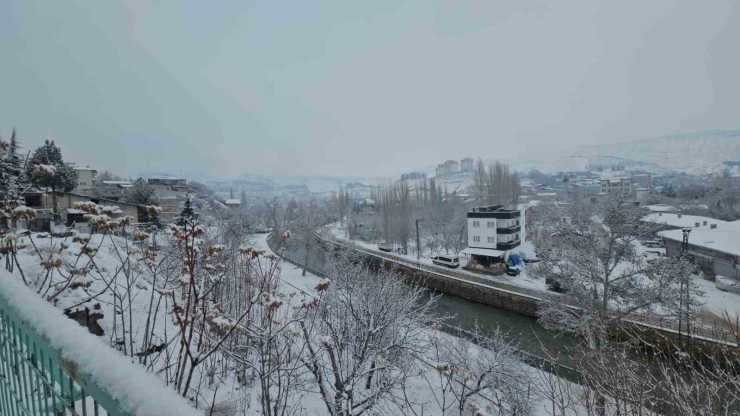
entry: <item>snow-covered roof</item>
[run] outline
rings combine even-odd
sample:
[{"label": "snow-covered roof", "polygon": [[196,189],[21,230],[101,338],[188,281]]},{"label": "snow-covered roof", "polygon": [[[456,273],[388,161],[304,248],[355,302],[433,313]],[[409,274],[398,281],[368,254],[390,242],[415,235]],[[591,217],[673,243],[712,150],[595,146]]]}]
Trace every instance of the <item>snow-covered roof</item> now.
[{"label": "snow-covered roof", "polygon": [[[725,221],[702,216],[686,215],[678,213],[658,212],[647,215],[643,219],[643,221],[670,226],[684,228],[710,228],[712,224],[716,224],[718,228],[722,228],[729,223]],[[697,223],[700,225],[697,227]]]},{"label": "snow-covered roof", "polygon": [[240,199],[226,199],[225,202],[226,205],[239,205],[242,203]]},{"label": "snow-covered roof", "polygon": [[132,185],[130,181],[103,181],[102,183],[106,185]]},{"label": "snow-covered roof", "polygon": [[654,205],[650,205],[645,208],[649,209],[652,212],[677,212],[679,211],[675,206],[663,204],[656,204]]},{"label": "snow-covered roof", "polygon": [[503,255],[506,251],[499,251],[499,250],[479,248],[468,247],[461,251],[461,253],[475,255],[494,257],[499,257]]},{"label": "snow-covered roof", "polygon": [[[689,244],[699,246],[733,255],[740,256],[740,227],[729,227],[724,229],[696,228],[691,231],[689,235]],[[682,229],[663,231],[658,234],[662,237],[677,241],[682,241],[683,237]]]}]

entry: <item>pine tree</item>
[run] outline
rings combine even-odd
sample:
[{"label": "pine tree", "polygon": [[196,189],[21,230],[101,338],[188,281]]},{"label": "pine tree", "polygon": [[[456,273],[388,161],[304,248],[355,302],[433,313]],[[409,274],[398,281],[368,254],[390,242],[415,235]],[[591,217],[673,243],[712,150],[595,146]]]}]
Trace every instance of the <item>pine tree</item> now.
[{"label": "pine tree", "polygon": [[197,219],[197,215],[193,209],[191,199],[189,195],[188,195],[186,200],[185,205],[178,218],[176,221],[176,225],[183,227],[189,224],[192,225],[195,220]]},{"label": "pine tree", "polygon": [[134,183],[126,198],[127,202],[138,205],[151,205],[155,204],[155,192],[153,188],[148,185],[147,181],[142,178],[138,178]]},{"label": "pine tree", "polygon": [[53,201],[53,216],[55,222],[59,222],[61,217],[58,211],[57,196],[56,192],[68,192],[74,189],[77,185],[77,176],[75,171],[64,162],[61,150],[57,147],[53,141],[46,140],[42,146],[35,150],[29,162],[27,169],[28,174],[34,184],[39,187],[51,190]]}]

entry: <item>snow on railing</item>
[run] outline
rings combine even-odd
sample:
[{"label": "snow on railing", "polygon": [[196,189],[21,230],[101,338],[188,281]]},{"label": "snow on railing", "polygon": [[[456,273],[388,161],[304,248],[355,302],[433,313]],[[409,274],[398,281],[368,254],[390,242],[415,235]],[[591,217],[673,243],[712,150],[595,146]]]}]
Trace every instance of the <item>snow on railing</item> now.
[{"label": "snow on railing", "polygon": [[203,414],[189,405],[187,401],[158,378],[108,346],[74,321],[65,317],[62,312],[42,299],[14,276],[4,270],[0,270],[0,415],[107,415],[136,416],[173,415],[194,416]]}]

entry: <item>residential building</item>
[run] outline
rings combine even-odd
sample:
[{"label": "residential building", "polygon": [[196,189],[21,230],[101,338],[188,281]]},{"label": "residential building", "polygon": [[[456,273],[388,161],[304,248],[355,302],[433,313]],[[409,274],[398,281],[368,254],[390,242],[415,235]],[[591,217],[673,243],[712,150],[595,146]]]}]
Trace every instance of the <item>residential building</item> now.
[{"label": "residential building", "polygon": [[77,176],[77,185],[76,189],[84,190],[94,186],[94,179],[98,171],[90,167],[90,165],[86,165],[85,167],[79,167],[75,165],[70,166],[73,168]]},{"label": "residential building", "polygon": [[[139,209],[137,205],[133,204],[69,192],[57,192],[57,205],[61,216],[64,222],[68,225],[77,224],[76,228],[82,227],[80,231],[89,232],[89,230],[84,229],[86,222],[84,218],[85,213],[74,208],[75,204],[79,202],[93,202],[100,205],[116,207],[117,209],[114,213],[114,217],[130,216],[136,220],[138,216]],[[37,217],[29,222],[30,228],[35,231],[51,231],[51,226],[53,200],[51,192],[45,192],[34,190],[30,190],[24,194],[26,201],[26,205],[37,210]]]},{"label": "residential building", "polygon": [[678,213],[679,209],[676,207],[672,205],[660,204],[656,204],[652,205],[649,205],[645,207],[652,212],[674,213]]},{"label": "residential building", "polygon": [[230,208],[235,209],[239,209],[242,205],[242,201],[239,199],[226,199],[225,201],[225,205]]},{"label": "residential building", "polygon": [[521,210],[513,210],[503,209],[502,205],[476,207],[467,214],[468,224],[468,247],[461,252],[469,257],[466,268],[480,272],[494,274],[504,273],[503,263],[507,251],[514,249],[520,245],[525,239],[526,206]]},{"label": "residential building", "polygon": [[446,174],[449,175],[459,172],[459,164],[457,161],[453,160],[448,160],[444,163]]},{"label": "residential building", "polygon": [[156,184],[158,183],[172,185],[187,185],[187,180],[182,178],[164,176],[162,177],[153,177],[148,179],[149,184]]},{"label": "residential building", "polygon": [[446,176],[447,174],[446,168],[444,164],[440,164],[436,167],[435,172],[435,176],[438,177]]},{"label": "residential building", "polygon": [[159,197],[159,206],[161,207],[162,211],[159,216],[161,222],[170,222],[181,214],[180,199],[176,197],[171,196],[169,197]]},{"label": "residential building", "polygon": [[[695,228],[691,230],[688,236],[688,246],[687,253],[693,256],[694,261],[706,274],[715,276],[719,275],[727,277],[740,279],[740,226],[735,222],[726,224],[710,224],[709,227]],[[659,236],[664,237],[666,244],[666,256],[678,256],[682,253],[683,239],[683,229],[674,229],[660,232]]]},{"label": "residential building", "polygon": [[175,178],[150,178],[148,181],[148,186],[154,190],[157,197],[179,197],[184,198],[186,194],[194,194],[198,192],[194,187],[187,185],[187,181],[185,179]]},{"label": "residential building", "polygon": [[477,207],[467,214],[468,224],[468,247],[503,251],[510,250],[520,245],[523,225],[521,221],[522,214],[520,210],[511,210],[505,209],[500,205],[493,206]]},{"label": "residential building", "polygon": [[661,225],[664,230],[681,229],[687,228],[696,229],[703,228],[707,229],[725,228],[729,227],[732,222],[725,221],[703,216],[686,215],[681,213],[665,212],[654,212],[643,217],[643,221]]},{"label": "residential building", "polygon": [[425,172],[409,172],[401,175],[401,180],[404,181],[409,180],[413,180],[426,179],[427,175]]},{"label": "residential building", "polygon": [[633,184],[632,178],[611,178],[607,179],[601,179],[600,184],[601,189],[601,193],[610,194],[620,193],[628,195],[633,196],[635,188]]},{"label": "residential building", "polygon": [[632,181],[635,187],[640,188],[645,188],[649,190],[652,189],[652,178],[651,174],[647,173],[640,174],[636,174],[632,175]]},{"label": "residential building", "polygon": [[460,161],[460,171],[463,172],[473,172],[474,168],[474,161],[472,158],[468,157],[469,158],[465,158]]}]

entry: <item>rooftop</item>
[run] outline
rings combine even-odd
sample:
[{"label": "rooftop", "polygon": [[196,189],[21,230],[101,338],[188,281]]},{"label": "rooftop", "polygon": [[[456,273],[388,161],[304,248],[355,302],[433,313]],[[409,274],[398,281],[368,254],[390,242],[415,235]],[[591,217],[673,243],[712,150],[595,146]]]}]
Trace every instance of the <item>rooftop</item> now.
[{"label": "rooftop", "polygon": [[240,199],[227,199],[223,202],[228,205],[239,205],[242,203]]},{"label": "rooftop", "polygon": [[675,206],[663,204],[655,204],[657,205],[653,205],[645,206],[652,212],[677,212],[679,211]]},{"label": "rooftop", "polygon": [[[740,227],[728,227],[724,229],[696,228],[691,231],[689,235],[689,245],[699,246],[729,254],[733,255],[740,256]],[[658,234],[662,237],[677,241],[682,241],[683,234],[681,229],[663,231]]]},{"label": "rooftop", "polygon": [[[729,222],[712,218],[702,216],[684,215],[679,213],[661,212],[654,212],[644,217],[643,221],[681,228],[711,228],[711,224],[716,224],[718,229],[727,229]],[[699,227],[695,226],[698,222]]]}]

